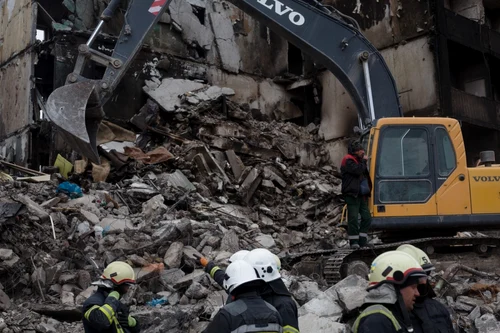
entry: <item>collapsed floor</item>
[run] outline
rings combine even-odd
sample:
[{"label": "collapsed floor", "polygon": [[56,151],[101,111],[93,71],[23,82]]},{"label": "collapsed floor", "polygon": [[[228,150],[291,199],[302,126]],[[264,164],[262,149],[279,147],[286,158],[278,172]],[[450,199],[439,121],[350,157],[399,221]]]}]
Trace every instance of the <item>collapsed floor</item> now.
[{"label": "collapsed floor", "polygon": [[[347,243],[345,231],[341,226],[342,205],[338,170],[330,166],[315,125],[302,127],[289,123],[255,121],[258,114],[246,105],[237,105],[226,98],[233,93],[230,89],[206,86],[193,81],[165,79],[161,82],[149,83],[145,90],[151,99],[130,122],[132,126],[128,130],[108,122],[101,127],[99,134],[101,166],[75,159],[71,172],[64,168],[53,174],[18,178],[20,170],[1,162],[5,170],[0,188],[0,291],[0,331],[5,332],[68,332],[82,329],[80,305],[96,288],[90,285],[107,264],[115,260],[125,260],[135,268],[139,284],[124,300],[142,323],[144,332],[200,332],[228,296],[195,263],[193,254],[201,254],[225,267],[229,256],[237,250],[264,247],[279,255],[345,247]],[[330,288],[320,276],[298,276],[293,269],[282,273],[299,306],[301,332],[347,332],[365,295],[366,280],[352,275]],[[464,332],[489,332],[500,329],[500,302],[498,277],[494,274],[476,276],[461,272],[452,277],[440,300],[449,307],[457,327]]]}]

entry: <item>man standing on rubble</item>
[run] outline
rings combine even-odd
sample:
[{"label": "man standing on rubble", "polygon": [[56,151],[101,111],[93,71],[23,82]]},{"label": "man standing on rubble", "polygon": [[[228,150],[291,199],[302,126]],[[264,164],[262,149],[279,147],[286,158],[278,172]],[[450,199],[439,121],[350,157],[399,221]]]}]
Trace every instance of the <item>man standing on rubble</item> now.
[{"label": "man standing on rubble", "polygon": [[[348,153],[343,159],[341,163],[342,187],[342,194],[347,205],[348,215],[348,235],[351,248],[356,249],[368,245],[367,233],[371,224],[371,214],[368,207],[368,200],[371,190],[371,182],[369,176],[367,165],[367,159],[363,148],[358,142],[354,142],[349,145]],[[358,223],[358,214],[361,214],[361,224]]]},{"label": "man standing on rubble", "polygon": [[[419,284],[418,289],[420,296],[417,297],[411,316],[412,323],[416,333],[455,333],[449,312],[443,304],[434,299],[436,295],[432,287],[428,278],[426,284]],[[428,276],[435,268],[426,253],[420,249],[410,244],[405,244],[398,247],[396,251],[401,251],[410,255],[419,262],[421,266]],[[416,328],[422,327],[421,331]]]},{"label": "man standing on rubble", "polygon": [[233,262],[227,267],[223,284],[225,289],[231,296],[232,302],[224,306],[215,316],[203,333],[220,333],[243,332],[269,332],[275,333],[282,332],[282,323],[281,316],[275,308],[260,297],[259,290],[264,286],[265,282],[257,276],[255,269],[247,262],[243,260],[238,260]]},{"label": "man standing on rubble", "polygon": [[135,274],[132,267],[124,262],[117,261],[109,264],[104,270],[99,280],[91,284],[98,286],[97,291],[83,303],[83,324],[85,333],[99,333],[103,332],[110,333],[136,333],[140,332],[140,327],[138,322],[134,317],[130,316],[128,307],[119,301],[120,297],[127,293],[131,284],[135,284]]},{"label": "man standing on rubble", "polygon": [[257,272],[260,278],[266,282],[265,286],[260,291],[261,297],[267,302],[275,307],[281,316],[283,321],[283,333],[299,333],[298,314],[297,304],[281,278],[279,258],[267,249],[259,248],[251,251],[244,258]]},{"label": "man standing on rubble", "polygon": [[365,298],[365,303],[363,306],[363,311],[358,317],[353,325],[352,330],[355,333],[389,333],[412,332],[422,332],[421,326],[414,330],[410,316],[410,311],[412,311],[417,297],[419,296],[418,285],[426,283],[427,275],[418,262],[411,256],[406,253],[399,251],[389,251],[378,256],[372,263],[369,275],[369,281],[368,294]]}]

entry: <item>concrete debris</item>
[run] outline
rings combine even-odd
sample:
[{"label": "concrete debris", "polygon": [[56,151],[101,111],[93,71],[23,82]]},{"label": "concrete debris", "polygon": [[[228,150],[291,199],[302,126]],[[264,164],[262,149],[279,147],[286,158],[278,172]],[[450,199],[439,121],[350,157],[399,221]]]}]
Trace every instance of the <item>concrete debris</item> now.
[{"label": "concrete debris", "polygon": [[238,46],[235,41],[232,20],[224,14],[214,12],[208,15],[215,35],[215,41],[223,69],[237,74],[239,71],[241,59]]},{"label": "concrete debris", "polygon": [[[350,275],[334,286],[326,286],[319,261],[307,256],[294,260],[293,254],[324,250],[324,259],[337,249],[347,246],[346,230],[340,225],[343,206],[338,169],[330,165],[314,124],[306,128],[290,123],[256,121],[249,105],[239,105],[228,98],[234,91],[193,81],[167,78],[144,88],[152,98],[131,121],[141,130],[135,144],[145,156],[159,148],[170,153],[169,158],[156,163],[118,153],[106,181],[93,183],[85,172],[71,175],[68,180],[81,188],[84,196],[74,199],[56,190],[60,182],[57,177],[43,183],[0,181],[0,198],[13,198],[17,203],[0,203],[0,312],[0,332],[82,332],[80,306],[97,289],[91,283],[97,279],[105,266],[115,260],[125,261],[133,266],[139,283],[124,300],[141,322],[143,332],[200,332],[227,299],[227,294],[211,280],[193,256],[202,254],[222,268],[228,266],[228,258],[239,249],[266,248],[283,258],[281,271],[284,281],[299,305],[299,323],[301,332],[348,332],[366,294],[367,282],[360,276]],[[449,278],[441,301],[452,310],[454,322],[468,332],[496,331],[499,324],[495,316],[500,314],[500,286],[491,275],[462,275],[470,272],[461,270]],[[192,9],[187,13],[172,13],[172,20],[187,30],[181,21],[191,19]],[[216,38],[217,46],[230,53],[232,48]],[[236,71],[239,61],[225,59],[226,64]],[[358,273],[353,265],[366,266],[359,260],[346,269]],[[192,40],[203,43],[203,35],[193,35]],[[31,310],[16,306],[25,303],[33,304]],[[78,2],[67,1],[69,8]],[[186,37],[196,33],[186,31]]]}]

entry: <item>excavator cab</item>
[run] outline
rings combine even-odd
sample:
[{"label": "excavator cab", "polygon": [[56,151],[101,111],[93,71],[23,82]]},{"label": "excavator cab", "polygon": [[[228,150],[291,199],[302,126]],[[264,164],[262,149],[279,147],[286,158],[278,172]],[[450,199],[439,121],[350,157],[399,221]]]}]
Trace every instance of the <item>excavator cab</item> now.
[{"label": "excavator cab", "polygon": [[373,190],[370,200],[370,206],[373,217],[372,226],[376,229],[389,230],[393,229],[427,233],[429,229],[442,229],[451,232],[460,228],[477,227],[484,228],[495,227],[500,219],[500,192],[497,187],[500,182],[500,168],[491,166],[484,168],[467,168],[465,149],[459,121],[449,118],[385,118],[377,120],[366,137],[371,179],[373,184]]}]

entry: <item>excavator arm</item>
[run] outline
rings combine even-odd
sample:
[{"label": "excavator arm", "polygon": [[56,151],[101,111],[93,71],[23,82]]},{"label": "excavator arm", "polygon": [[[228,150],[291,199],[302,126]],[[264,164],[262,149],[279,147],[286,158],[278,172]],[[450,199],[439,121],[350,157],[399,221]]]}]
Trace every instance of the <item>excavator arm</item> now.
[{"label": "excavator arm", "polygon": [[[372,44],[355,28],[345,20],[328,14],[324,6],[319,6],[315,0],[309,0],[311,4],[296,0],[228,0],[235,5],[299,48],[333,73],[352,97],[357,109],[361,128],[367,127],[375,119],[386,117],[402,117],[396,84],[382,56]],[[66,85],[55,90],[48,98],[46,110],[49,119],[62,130],[71,146],[94,162],[99,163],[96,141],[98,126],[104,115],[102,107],[107,101],[125,73],[141,46],[146,35],[157,22],[162,13],[166,10],[171,0],[130,0],[129,7],[125,16],[125,23],[112,55],[108,56],[90,48],[102,26],[113,14],[121,0],[112,0],[104,12],[96,29],[86,44],[79,47],[79,55],[73,72],[67,78]],[[81,75],[85,62],[90,59],[108,67],[101,80],[89,80]]]},{"label": "excavator arm", "polygon": [[[111,19],[122,0],[111,0],[101,16],[101,20],[86,44],[80,45],[78,49],[79,53],[73,72],[68,75],[65,85],[55,90],[49,97],[46,104],[46,115],[62,132],[65,138],[71,147],[96,163],[100,163],[96,140],[99,125],[104,116],[103,106],[108,100],[121,80],[140,49],[146,36],[156,23],[169,5],[172,0],[130,0],[129,5],[124,17],[125,22],[111,56],[90,48],[105,23]],[[82,75],[85,65],[90,60],[107,67],[101,80],[90,80]]]}]

